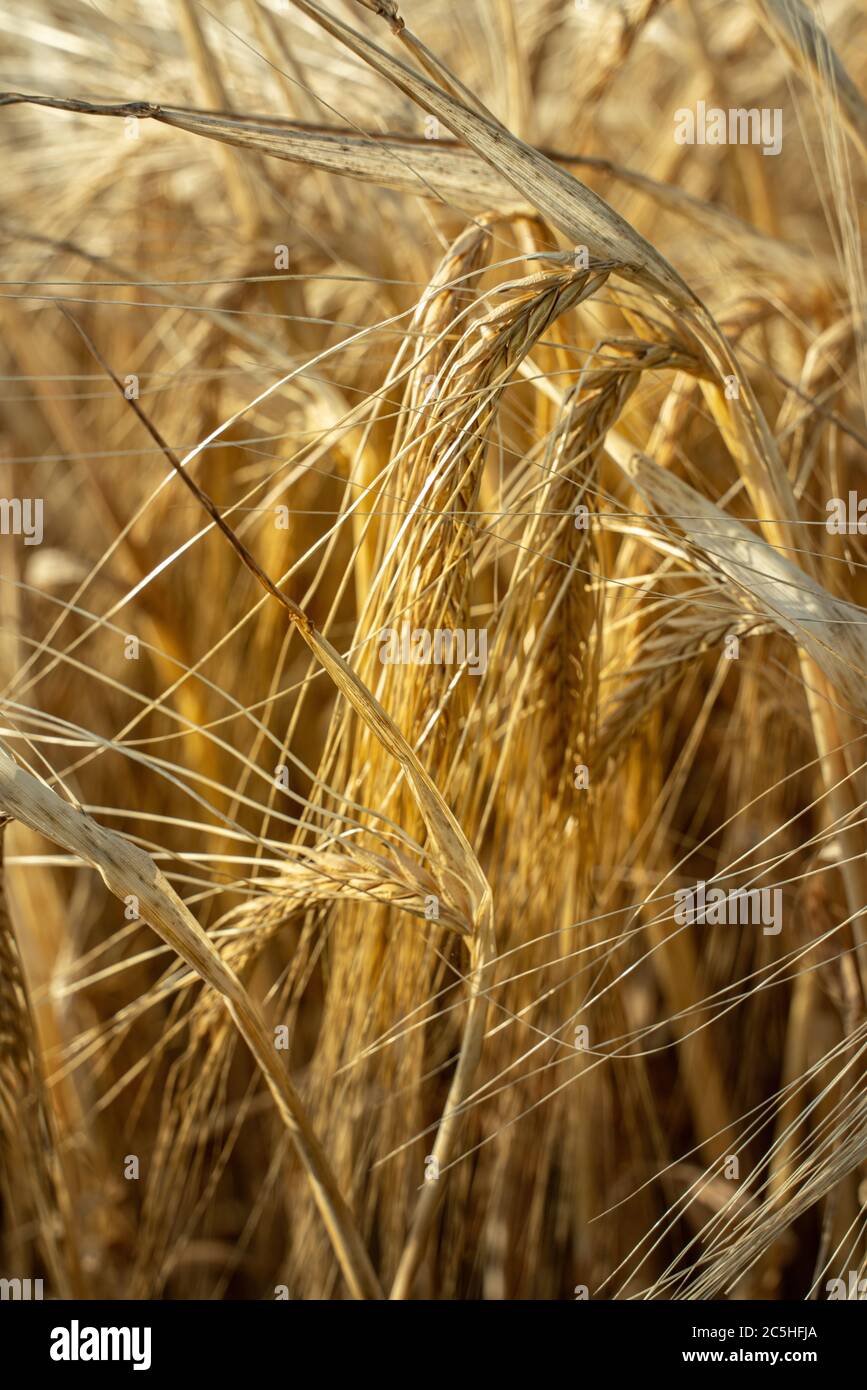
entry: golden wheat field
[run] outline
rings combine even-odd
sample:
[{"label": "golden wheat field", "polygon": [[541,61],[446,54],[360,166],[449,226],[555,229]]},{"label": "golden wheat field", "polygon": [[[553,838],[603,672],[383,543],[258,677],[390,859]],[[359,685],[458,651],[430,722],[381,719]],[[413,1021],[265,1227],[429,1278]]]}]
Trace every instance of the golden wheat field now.
[{"label": "golden wheat field", "polygon": [[862,244],[867,162],[867,10],[854,0],[4,0],[0,7],[0,463],[0,819],[0,1277],[39,1281],[54,1299],[815,1300],[867,1297],[867,278]]}]

